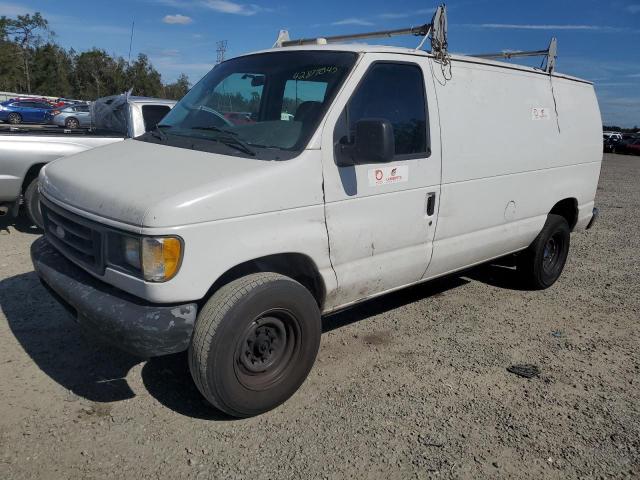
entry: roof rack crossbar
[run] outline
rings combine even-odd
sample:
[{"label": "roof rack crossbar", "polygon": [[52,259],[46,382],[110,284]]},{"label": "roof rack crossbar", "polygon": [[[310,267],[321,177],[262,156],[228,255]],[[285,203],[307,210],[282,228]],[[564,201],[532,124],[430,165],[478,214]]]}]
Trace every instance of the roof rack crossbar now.
[{"label": "roof rack crossbar", "polygon": [[488,53],[469,55],[476,58],[492,59],[503,58],[508,59],[522,57],[539,57],[543,56],[546,57],[546,66],[545,71],[551,73],[554,69],[557,56],[557,41],[556,37],[553,37],[548,48],[543,50],[525,51],[506,51],[495,53]]},{"label": "roof rack crossbar", "polygon": [[321,37],[312,38],[290,39],[288,30],[280,30],[278,37],[273,47],[285,47],[307,45],[324,45],[330,43],[336,43],[377,38],[386,38],[409,35],[424,37],[423,41],[418,45],[421,47],[428,36],[432,37],[432,50],[434,50],[433,39],[437,39],[436,43],[439,50],[446,50],[446,6],[443,4],[437,8],[435,13],[431,22],[421,25],[389,30]]},{"label": "roof rack crossbar", "polygon": [[424,36],[428,34],[431,27],[430,22],[420,26],[389,30],[332,36],[324,37],[295,39],[278,42],[278,46],[284,47],[316,44],[337,43],[355,40],[379,38],[388,38],[396,36],[410,35],[419,36]]}]

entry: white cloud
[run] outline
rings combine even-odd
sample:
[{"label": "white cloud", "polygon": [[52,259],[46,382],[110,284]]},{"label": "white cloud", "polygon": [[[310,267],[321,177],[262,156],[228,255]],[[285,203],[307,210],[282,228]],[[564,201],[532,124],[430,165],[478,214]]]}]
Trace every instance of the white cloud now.
[{"label": "white cloud", "polygon": [[406,18],[410,16],[410,14],[408,13],[383,13],[378,15],[378,18],[385,19],[395,19]]},{"label": "white cloud", "polygon": [[604,25],[565,24],[511,24],[489,23],[483,24],[461,24],[461,26],[474,28],[495,29],[531,30],[544,30],[559,31],[563,30],[574,31],[581,31],[597,33],[619,33],[636,34],[640,33],[640,29],[635,29],[623,27],[616,27]]},{"label": "white cloud", "polygon": [[262,11],[266,11],[267,10],[255,4],[242,4],[227,0],[204,0],[203,5],[215,11],[222,13],[247,16],[251,16]]},{"label": "white cloud", "polygon": [[332,23],[331,25],[337,26],[348,25],[371,26],[375,24],[373,22],[364,19],[358,18],[346,18],[348,19],[339,20]]},{"label": "white cloud", "polygon": [[587,30],[591,31],[608,30],[617,30],[613,27],[609,27],[596,25],[565,25],[543,24],[505,24],[490,23],[486,24],[480,24],[476,26],[483,28],[504,29],[542,30]]},{"label": "white cloud", "polygon": [[18,4],[5,2],[0,2],[0,16],[6,16],[13,17],[19,15],[24,15],[28,13],[32,13],[35,11],[32,9],[30,9]]},{"label": "white cloud", "polygon": [[163,18],[163,22],[167,24],[172,24],[185,25],[190,24],[194,21],[191,17],[179,14],[175,14],[177,15],[167,15]]},{"label": "white cloud", "polygon": [[163,49],[165,50],[161,50],[160,53],[162,56],[169,57],[177,57],[180,55],[180,51],[177,49]]},{"label": "white cloud", "polygon": [[390,12],[384,13],[377,15],[378,18],[385,19],[399,19],[411,17],[415,17],[418,15],[423,15],[434,14],[435,8],[433,9],[420,9],[415,11],[407,12]]}]

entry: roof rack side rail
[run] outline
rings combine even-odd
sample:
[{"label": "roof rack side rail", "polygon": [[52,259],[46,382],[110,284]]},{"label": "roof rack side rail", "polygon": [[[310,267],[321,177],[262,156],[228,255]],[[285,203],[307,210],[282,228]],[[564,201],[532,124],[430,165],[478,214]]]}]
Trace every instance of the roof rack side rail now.
[{"label": "roof rack side rail", "polygon": [[[288,30],[280,30],[278,37],[273,47],[283,47],[307,45],[325,45],[325,44],[377,38],[386,38],[409,35],[424,37],[430,36],[434,37],[434,27],[439,35],[446,35],[446,6],[443,4],[437,8],[432,21],[418,26],[389,30],[330,36],[312,38],[290,39]],[[439,32],[444,24],[444,33]]]},{"label": "roof rack side rail", "polygon": [[546,65],[544,69],[547,73],[551,73],[555,68],[557,57],[557,41],[556,37],[552,37],[551,41],[548,48],[544,50],[526,51],[506,51],[495,53],[488,53],[469,55],[478,58],[491,59],[503,58],[508,59],[520,57],[546,57]]}]

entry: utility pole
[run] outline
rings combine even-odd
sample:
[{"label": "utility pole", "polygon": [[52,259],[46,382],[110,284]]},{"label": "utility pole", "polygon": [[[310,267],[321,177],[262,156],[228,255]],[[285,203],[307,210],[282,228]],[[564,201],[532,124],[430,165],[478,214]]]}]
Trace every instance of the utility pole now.
[{"label": "utility pole", "polygon": [[219,64],[223,62],[225,58],[225,54],[227,49],[227,40],[221,40],[216,43],[217,47],[216,51],[217,55],[216,64]]}]

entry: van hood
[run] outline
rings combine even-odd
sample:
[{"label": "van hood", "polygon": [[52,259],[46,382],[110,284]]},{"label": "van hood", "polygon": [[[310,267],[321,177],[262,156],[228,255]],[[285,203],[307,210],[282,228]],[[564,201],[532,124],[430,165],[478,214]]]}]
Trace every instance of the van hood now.
[{"label": "van hood", "polygon": [[[300,157],[286,161],[267,161],[191,150],[133,140],[121,142],[60,159],[47,165],[41,172],[40,187],[45,195],[55,201],[101,217],[139,227],[172,227],[318,204],[322,202],[322,192],[320,162],[305,162]],[[319,170],[310,177],[317,179],[312,187],[299,176],[308,177],[310,168]]]}]

